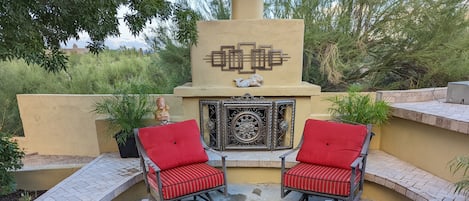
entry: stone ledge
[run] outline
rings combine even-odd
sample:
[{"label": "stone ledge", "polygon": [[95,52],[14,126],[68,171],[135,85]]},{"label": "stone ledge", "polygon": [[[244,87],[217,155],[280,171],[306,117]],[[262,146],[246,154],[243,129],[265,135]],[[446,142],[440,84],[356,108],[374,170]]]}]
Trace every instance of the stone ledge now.
[{"label": "stone ledge", "polygon": [[95,200],[104,201],[111,200],[123,192],[143,179],[142,172],[141,172],[138,158],[132,158],[124,159],[120,158],[118,153],[106,153],[108,154],[103,154],[58,184],[35,200],[40,201],[77,200]]},{"label": "stone ledge", "polygon": [[383,100],[389,103],[418,102],[422,102],[436,100],[445,98],[447,91],[447,87],[441,87],[437,88],[428,88],[418,89],[402,90],[380,91],[376,91],[376,100]]},{"label": "stone ledge", "polygon": [[234,87],[212,86],[206,86],[200,87],[192,86],[192,83],[188,83],[182,86],[174,87],[174,95],[182,97],[221,97],[242,96],[247,93],[248,93],[254,96],[274,96],[278,97],[297,96],[301,97],[310,96],[319,96],[321,92],[321,88],[319,86],[311,84],[306,82],[303,82],[298,85],[286,86],[270,86],[252,87],[242,88]]},{"label": "stone ledge", "polygon": [[392,104],[392,116],[398,117],[414,121],[430,125],[465,134],[469,134],[469,105],[446,103],[438,101],[428,101],[426,102],[402,103],[398,103]]},{"label": "stone ledge", "polygon": [[420,169],[395,157],[378,150],[371,150],[369,154],[365,176],[365,180],[384,186],[401,194],[412,200],[422,201],[427,200],[469,200],[469,199],[463,196],[464,195],[455,194],[453,184],[426,171]]}]

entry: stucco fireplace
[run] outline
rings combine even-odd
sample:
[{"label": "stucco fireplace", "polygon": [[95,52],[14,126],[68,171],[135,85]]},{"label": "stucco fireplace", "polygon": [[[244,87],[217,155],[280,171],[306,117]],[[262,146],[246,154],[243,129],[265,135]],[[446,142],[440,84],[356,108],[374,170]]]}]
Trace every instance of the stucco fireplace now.
[{"label": "stucco fireplace", "polygon": [[[225,151],[236,150],[268,150],[289,149],[297,144],[301,136],[305,120],[311,113],[311,104],[320,94],[320,87],[310,83],[302,81],[304,22],[300,19],[263,19],[263,0],[232,0],[232,19],[228,20],[204,21],[197,22],[198,38],[198,44],[191,47],[191,68],[192,82],[174,88],[174,95],[182,98],[182,102],[185,118],[198,119],[205,143],[216,149]],[[249,87],[241,87],[237,81],[258,76],[262,77],[262,84]]]}]

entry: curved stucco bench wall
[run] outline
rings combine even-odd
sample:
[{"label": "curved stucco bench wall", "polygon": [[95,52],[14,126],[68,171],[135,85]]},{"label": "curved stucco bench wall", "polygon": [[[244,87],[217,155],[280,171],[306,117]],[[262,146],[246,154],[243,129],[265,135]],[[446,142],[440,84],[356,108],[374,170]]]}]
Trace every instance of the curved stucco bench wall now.
[{"label": "curved stucco bench wall", "polygon": [[[430,173],[379,150],[370,150],[367,163],[365,178],[366,181],[375,183],[398,193],[411,200],[467,200],[463,195],[455,194],[453,184]],[[280,168],[280,161],[277,157],[286,151],[276,151],[274,152],[257,152],[253,153],[241,152],[224,152],[227,156],[227,167],[230,168],[228,172],[228,179],[232,182],[236,183],[236,178],[259,177],[255,172],[250,173],[244,172],[240,175],[230,175],[230,170],[237,168],[264,168],[264,171],[269,168],[273,171],[273,175],[268,173],[266,177],[273,177],[274,183],[279,183],[280,174],[276,168]],[[293,167],[296,163],[296,154],[292,154],[287,157],[287,167]],[[214,156],[208,156],[214,159],[209,162],[213,165],[219,166],[221,162]]]},{"label": "curved stucco bench wall", "polygon": [[[123,159],[118,157],[118,154],[103,154],[81,169],[55,186],[37,200],[46,200],[51,199],[62,200],[66,200],[74,198],[100,200],[111,200],[117,197],[143,180],[138,159]],[[371,150],[369,154],[365,178],[367,182],[372,182],[394,191],[411,200],[467,200],[463,196],[454,194],[452,184],[444,180],[381,151],[375,150]],[[241,177],[236,170],[246,168],[258,169],[262,171],[272,179],[274,184],[280,177],[279,169],[280,161],[277,157],[286,151],[276,151],[272,152],[266,151],[247,154],[246,152],[223,152],[227,154],[228,178],[230,183],[236,183],[237,176],[243,179],[254,177],[249,171],[243,171]],[[295,157],[295,153],[287,157],[287,165],[290,167],[296,164]],[[211,164],[216,166],[222,163],[217,156],[209,155]],[[366,196],[367,186],[365,186],[365,192],[364,196]],[[260,183],[266,183],[266,179],[264,181]]]}]

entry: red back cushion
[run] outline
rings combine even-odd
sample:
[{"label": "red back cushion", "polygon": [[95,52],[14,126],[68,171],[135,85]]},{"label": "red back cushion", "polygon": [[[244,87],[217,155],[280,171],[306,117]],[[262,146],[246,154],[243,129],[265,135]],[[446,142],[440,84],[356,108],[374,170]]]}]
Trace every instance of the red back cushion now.
[{"label": "red back cushion", "polygon": [[297,155],[297,161],[347,169],[351,169],[350,165],[359,155],[367,133],[367,128],[363,125],[356,125],[318,120],[308,119],[305,124],[303,135],[303,143]]},{"label": "red back cushion", "polygon": [[158,165],[163,170],[195,163],[199,163],[208,161],[208,157],[200,141],[200,134],[196,120],[188,120],[186,121],[180,122],[159,126],[143,128],[139,128],[139,138],[150,159]]}]

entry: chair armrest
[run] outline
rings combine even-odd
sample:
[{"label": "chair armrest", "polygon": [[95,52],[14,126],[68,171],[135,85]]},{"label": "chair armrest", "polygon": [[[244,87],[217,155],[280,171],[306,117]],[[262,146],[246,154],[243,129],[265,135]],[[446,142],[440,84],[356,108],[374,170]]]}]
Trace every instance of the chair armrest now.
[{"label": "chair armrest", "polygon": [[351,164],[350,167],[353,169],[358,167],[362,168],[360,167],[362,166],[364,157],[362,156],[357,157]]},{"label": "chair armrest", "polygon": [[228,156],[224,154],[211,148],[203,146],[205,147],[203,148],[207,151],[211,151],[210,152],[214,153],[222,158],[226,158]]},{"label": "chair armrest", "polygon": [[368,153],[369,148],[372,137],[376,134],[373,132],[369,132],[371,133],[367,134],[367,136],[365,140],[364,146],[363,146],[361,151],[361,155],[367,155]]},{"label": "chair armrest", "polygon": [[292,149],[289,151],[279,156],[279,158],[281,158],[283,160],[289,155],[293,153],[299,149],[299,147],[295,147],[297,148]]},{"label": "chair armrest", "polygon": [[162,170],[158,167],[159,166],[155,164],[146,154],[142,153],[142,157],[145,163],[146,164],[150,167],[156,172],[158,172]]}]

